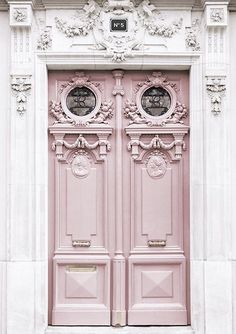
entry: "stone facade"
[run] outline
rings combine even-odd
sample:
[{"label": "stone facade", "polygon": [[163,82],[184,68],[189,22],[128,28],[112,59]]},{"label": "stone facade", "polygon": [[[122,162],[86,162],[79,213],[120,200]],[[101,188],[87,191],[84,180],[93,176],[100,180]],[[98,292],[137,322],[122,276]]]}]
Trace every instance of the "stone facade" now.
[{"label": "stone facade", "polygon": [[[236,45],[234,41],[236,30],[236,1],[210,1],[178,0],[131,2],[125,0],[103,3],[91,0],[87,2],[83,1],[39,0],[18,1],[0,0],[1,51],[0,66],[1,80],[0,91],[2,124],[0,134],[2,145],[2,158],[0,178],[1,189],[0,252],[0,334],[87,333],[110,333],[112,329],[48,328],[47,245],[48,226],[47,133],[47,69],[145,69],[156,68],[176,70],[189,69],[190,77],[190,123],[191,127],[190,180],[190,234],[191,256],[190,280],[191,302],[191,326],[180,328],[118,329],[118,333],[159,333],[232,334],[236,332],[236,291],[234,282],[236,278],[236,210],[234,204],[236,200],[236,173],[233,167],[236,162],[234,143],[234,126],[236,119],[234,108],[236,57]],[[116,38],[102,25],[97,24],[100,19],[104,22],[112,17],[121,17],[125,11],[129,19],[128,38]]]}]

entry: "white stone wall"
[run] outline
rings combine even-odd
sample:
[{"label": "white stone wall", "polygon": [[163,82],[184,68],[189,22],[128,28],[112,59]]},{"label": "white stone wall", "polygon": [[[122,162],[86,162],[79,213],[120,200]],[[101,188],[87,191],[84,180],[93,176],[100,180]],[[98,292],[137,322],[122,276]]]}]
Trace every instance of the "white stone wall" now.
[{"label": "white stone wall", "polygon": [[0,48],[1,51],[0,56],[0,99],[1,103],[0,108],[1,119],[0,130],[1,154],[0,173],[0,211],[1,215],[0,224],[0,333],[6,333],[6,292],[6,276],[8,253],[7,247],[8,235],[9,207],[9,196],[8,198],[10,184],[7,182],[9,175],[9,142],[10,138],[9,133],[9,115],[10,111],[9,104],[9,96],[10,92],[9,88],[10,82],[9,84],[10,48],[9,40],[10,38],[10,30],[8,18],[8,13],[4,11],[5,12],[0,12],[0,25],[1,29]]},{"label": "white stone wall", "polygon": [[[47,129],[47,83],[46,66],[56,69],[99,68],[149,69],[154,66],[166,69],[190,68],[191,159],[191,318],[191,325],[196,334],[236,334],[236,291],[234,283],[236,279],[236,206],[236,174],[235,170],[236,158],[234,143],[234,124],[236,124],[235,100],[236,74],[236,12],[231,12],[227,21],[223,20],[210,22],[210,9],[219,8],[223,10],[223,15],[227,15],[227,3],[211,3],[204,9],[191,12],[191,8],[186,7],[175,10],[163,9],[163,17],[168,17],[168,22],[172,22],[175,17],[183,17],[183,28],[172,37],[166,39],[161,36],[151,36],[146,32],[142,42],[149,46],[131,50],[133,58],[125,54],[126,61],[119,63],[112,60],[112,55],[108,55],[109,43],[100,49],[91,48],[97,41],[93,34],[83,37],[76,36],[69,38],[55,27],[55,16],[69,21],[76,11],[72,9],[64,9],[32,10],[30,3],[22,1],[23,14],[28,15],[25,22],[9,19],[9,11],[0,11],[0,88],[1,136],[0,194],[0,334],[43,334],[47,327]],[[209,93],[213,78],[222,82],[225,87],[225,96],[217,94],[221,101],[213,105]],[[11,83],[19,87],[19,79],[22,79],[26,101],[17,101],[18,92]],[[169,333],[190,333],[192,328],[182,329],[170,328]],[[11,16],[20,2],[11,2]],[[164,329],[152,329],[153,333],[168,333]],[[73,329],[75,333],[83,333],[87,330]],[[59,333],[58,330],[49,329],[48,333]],[[211,112],[214,106],[220,111]],[[70,334],[70,330],[64,329],[64,333]],[[198,23],[193,25],[196,18]]]}]

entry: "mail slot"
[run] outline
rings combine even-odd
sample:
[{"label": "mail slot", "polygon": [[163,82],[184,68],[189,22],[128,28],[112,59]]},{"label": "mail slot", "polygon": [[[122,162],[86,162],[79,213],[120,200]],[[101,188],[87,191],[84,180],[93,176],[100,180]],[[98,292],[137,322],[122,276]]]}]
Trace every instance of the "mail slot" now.
[{"label": "mail slot", "polygon": [[82,264],[78,265],[68,265],[66,268],[67,271],[72,272],[95,272],[97,268],[95,267],[97,266],[91,265]]},{"label": "mail slot", "polygon": [[165,247],[166,245],[166,240],[148,240],[148,246],[151,247]]}]

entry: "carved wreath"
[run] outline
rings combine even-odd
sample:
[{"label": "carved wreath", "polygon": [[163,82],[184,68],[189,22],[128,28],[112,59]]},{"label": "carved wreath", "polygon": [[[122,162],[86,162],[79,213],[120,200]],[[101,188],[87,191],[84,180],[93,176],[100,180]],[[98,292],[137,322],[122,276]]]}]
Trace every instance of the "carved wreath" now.
[{"label": "carved wreath", "polygon": [[[69,22],[57,17],[55,19],[57,29],[66,35],[66,37],[71,38],[77,36],[86,36],[93,30],[96,42],[96,47],[101,50],[106,50],[105,57],[110,57],[115,62],[120,62],[125,61],[127,57],[131,57],[134,50],[140,49],[142,44],[138,31],[138,18],[142,29],[147,31],[148,34],[158,36],[164,38],[171,38],[181,30],[182,26],[183,18],[179,17],[176,21],[171,22],[167,22],[166,18],[162,14],[155,5],[151,4],[149,0],[144,0],[137,6],[130,0],[125,0],[107,1],[101,6],[97,4],[94,0],[88,0],[86,4]],[[117,17],[118,19],[124,15],[130,18],[128,32],[129,30],[129,36],[118,34],[113,34],[107,26],[106,21],[104,18],[108,14],[113,18]],[[97,36],[97,30],[102,33],[102,38]]]},{"label": "carved wreath", "polygon": [[[168,123],[173,124],[183,124],[183,119],[187,117],[188,114],[186,106],[177,100],[176,93],[177,88],[175,84],[168,81],[166,77],[160,72],[155,72],[144,82],[139,82],[137,86],[135,91],[136,97],[136,102],[128,100],[125,102],[124,114],[129,120],[129,125],[134,124],[145,124],[149,126],[163,126]],[[165,89],[169,94],[171,98],[171,104],[169,110],[164,114],[160,116],[152,116],[146,113],[143,109],[141,103],[141,99],[144,92],[151,87],[161,87]]]},{"label": "carved wreath", "polygon": [[[112,109],[113,101],[102,101],[101,95],[102,97],[101,91],[99,87],[100,84],[95,82],[91,82],[88,77],[82,73],[76,73],[76,77],[74,77],[69,81],[62,84],[60,88],[59,93],[60,98],[59,101],[50,101],[49,107],[49,111],[51,115],[55,118],[54,124],[69,124],[75,126],[87,126],[92,123],[97,124],[108,124],[108,119],[112,117],[113,113],[113,107]],[[87,87],[93,92],[96,97],[96,105],[93,111],[89,114],[85,116],[78,116],[73,114],[68,108],[66,103],[66,99],[71,90],[76,87]]]}]

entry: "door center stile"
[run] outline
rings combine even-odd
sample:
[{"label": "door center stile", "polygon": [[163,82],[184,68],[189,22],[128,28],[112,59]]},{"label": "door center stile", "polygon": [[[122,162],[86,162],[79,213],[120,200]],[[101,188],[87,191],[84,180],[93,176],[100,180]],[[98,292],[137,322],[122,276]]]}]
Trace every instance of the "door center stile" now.
[{"label": "door center stile", "polygon": [[124,133],[123,130],[123,104],[124,90],[122,84],[122,80],[124,73],[122,70],[114,70],[112,73],[115,80],[115,86],[113,90],[113,94],[115,97],[115,120],[116,124],[115,137],[115,142],[116,146],[115,150],[116,154],[115,159],[116,163],[115,172],[115,244],[115,256],[113,260],[113,298],[112,321],[112,326],[124,326],[126,323],[126,311],[125,307],[126,289],[126,283],[125,260],[123,248],[124,244],[123,243],[123,176],[122,172],[123,168],[123,151],[122,142]]}]

